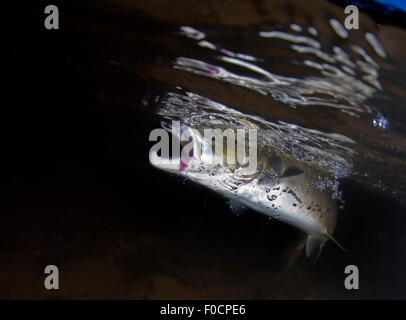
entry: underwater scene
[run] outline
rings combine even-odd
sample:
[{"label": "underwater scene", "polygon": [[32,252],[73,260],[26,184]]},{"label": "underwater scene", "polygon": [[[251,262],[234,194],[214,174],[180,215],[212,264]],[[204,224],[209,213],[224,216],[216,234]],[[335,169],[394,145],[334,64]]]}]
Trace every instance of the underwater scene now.
[{"label": "underwater scene", "polygon": [[[60,30],[45,30],[34,15],[43,14],[43,4],[27,2],[9,49],[10,82],[17,85],[8,91],[10,108],[6,123],[13,132],[3,148],[6,160],[2,175],[2,210],[0,299],[53,299],[53,293],[43,289],[43,266],[51,264],[58,266],[61,280],[57,299],[406,299],[406,20],[405,5],[400,1],[244,0],[224,1],[103,0],[98,2],[73,0],[59,4]],[[11,16],[4,21],[12,26]]]}]

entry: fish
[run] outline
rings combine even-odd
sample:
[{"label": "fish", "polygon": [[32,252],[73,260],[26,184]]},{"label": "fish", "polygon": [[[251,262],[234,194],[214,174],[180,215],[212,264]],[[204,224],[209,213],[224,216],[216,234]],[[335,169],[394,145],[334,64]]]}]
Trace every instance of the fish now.
[{"label": "fish", "polygon": [[193,154],[188,156],[187,160],[179,156],[166,158],[155,149],[151,148],[149,159],[151,164],[156,168],[185,178],[222,195],[230,201],[230,207],[235,214],[239,215],[247,207],[273,219],[286,223],[303,231],[307,234],[305,249],[306,256],[315,262],[318,258],[326,241],[331,240],[341,248],[346,251],[333,237],[337,219],[337,202],[332,196],[332,191],[328,189],[321,190],[317,184],[313,183],[315,178],[312,173],[294,164],[276,150],[268,151],[261,147],[257,154],[257,165],[254,171],[248,170],[249,166],[246,161],[241,164],[228,165],[224,152],[218,160],[219,155],[213,152],[212,141],[202,137],[201,130],[198,126],[192,127],[182,124],[181,129],[173,130],[168,123],[163,122],[162,127],[172,134],[172,139],[177,139],[179,143],[185,145],[181,138],[185,131],[188,132],[188,143],[201,148],[201,154]]},{"label": "fish", "polygon": [[[201,156],[192,155],[186,162],[172,157],[172,164],[162,160],[155,150],[150,155],[150,163],[157,168],[183,177],[223,195],[229,202],[234,213],[239,214],[247,207],[267,216],[293,226],[306,233],[305,255],[314,261],[318,259],[326,242],[330,240],[343,250],[347,251],[333,236],[336,227],[338,211],[337,200],[342,200],[338,188],[340,179],[354,176],[353,164],[365,154],[357,143],[369,135],[356,133],[352,128],[364,126],[354,124],[375,119],[372,123],[383,130],[387,128],[388,121],[371,102],[378,93],[383,91],[380,75],[381,69],[380,63],[387,55],[373,33],[365,32],[364,37],[373,50],[366,51],[359,43],[355,43],[337,19],[331,18],[328,22],[338,40],[328,44],[315,27],[297,25],[257,26],[250,33],[226,32],[221,27],[217,29],[197,29],[191,26],[181,26],[177,35],[196,51],[179,52],[171,63],[173,76],[171,84],[176,84],[162,97],[155,97],[156,113],[167,121],[182,121],[182,131],[173,132],[165,125],[175,138],[181,141],[181,132],[189,132],[196,146],[206,146]],[[210,141],[193,132],[200,132],[203,128],[220,129],[257,129],[258,135],[256,171],[252,172],[247,165],[236,166],[227,162],[224,154],[218,159],[212,159],[213,152]],[[258,55],[256,51],[232,41],[243,38],[254,47],[265,46],[264,55]],[[291,73],[279,68],[275,63],[278,59],[302,72]],[[211,84],[198,91],[199,83],[192,85],[183,79],[204,79]],[[292,58],[287,62],[272,51],[285,52]],[[341,123],[352,130],[339,128],[335,125],[336,119],[344,119]],[[364,125],[370,130],[371,123]],[[223,98],[217,91],[224,92]],[[220,35],[224,43],[219,42]]]}]

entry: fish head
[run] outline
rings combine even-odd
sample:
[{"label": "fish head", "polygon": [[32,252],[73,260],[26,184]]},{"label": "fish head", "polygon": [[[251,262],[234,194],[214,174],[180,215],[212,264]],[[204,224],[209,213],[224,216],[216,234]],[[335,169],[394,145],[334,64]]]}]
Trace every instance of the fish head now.
[{"label": "fish head", "polygon": [[[245,144],[245,136],[242,141],[238,139],[234,133],[235,129],[227,128],[233,132],[232,137],[231,144],[226,134],[219,128],[207,128],[191,127],[176,121],[168,122],[162,121],[161,124],[164,130],[171,134],[172,138],[172,154],[167,153],[159,155],[157,148],[151,148],[149,158],[151,164],[155,167],[159,169],[195,180],[199,180],[208,177],[231,174],[237,170],[246,176],[254,176],[257,171],[256,160],[256,152],[252,158],[246,153],[247,149],[246,147],[251,146],[255,143],[255,153],[256,151],[256,141]],[[249,166],[251,159],[255,159],[255,167]],[[211,131],[210,137],[206,136],[206,129]],[[243,151],[239,156],[238,152],[242,147]],[[169,144],[169,138],[165,142]]]}]

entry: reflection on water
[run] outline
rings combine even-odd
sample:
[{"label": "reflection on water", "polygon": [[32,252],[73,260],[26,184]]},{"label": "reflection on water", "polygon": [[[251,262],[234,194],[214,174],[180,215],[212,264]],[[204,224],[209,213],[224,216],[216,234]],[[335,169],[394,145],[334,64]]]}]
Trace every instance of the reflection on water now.
[{"label": "reflection on water", "polygon": [[[265,44],[269,47],[278,46],[298,52],[310,54],[311,58],[290,53],[293,59],[291,63],[297,64],[298,68],[306,66],[315,69],[318,75],[304,76],[303,78],[283,76],[270,72],[268,60],[272,60],[272,56],[258,58],[242,53],[235,53],[231,51],[217,46],[209,41],[204,41],[204,46],[218,52],[208,54],[217,60],[225,66],[211,64],[196,59],[181,57],[176,60],[175,67],[253,90],[261,94],[267,95],[292,107],[303,106],[333,107],[358,117],[363,112],[372,113],[371,106],[365,104],[365,100],[373,95],[377,89],[382,89],[379,80],[379,66],[361,47],[352,45],[349,49],[359,55],[351,58],[343,49],[338,46],[332,47],[333,55],[322,50],[320,42],[308,36],[297,35],[280,31],[260,31],[257,36],[272,39]],[[202,41],[205,37],[204,33],[189,27],[184,27],[180,29],[189,37],[199,40],[198,45],[202,45]],[[250,37],[253,46],[259,45],[256,37]],[[231,71],[235,66],[240,67],[241,70]],[[251,71],[251,75],[244,75],[244,71]]]}]

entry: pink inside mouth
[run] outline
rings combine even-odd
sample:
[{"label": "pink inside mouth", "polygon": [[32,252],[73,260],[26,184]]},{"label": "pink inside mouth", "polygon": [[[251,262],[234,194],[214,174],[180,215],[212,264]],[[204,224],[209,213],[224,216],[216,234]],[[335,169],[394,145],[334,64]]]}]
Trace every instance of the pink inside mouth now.
[{"label": "pink inside mouth", "polygon": [[181,160],[180,162],[179,171],[183,171],[187,166],[187,163],[185,163]]}]

